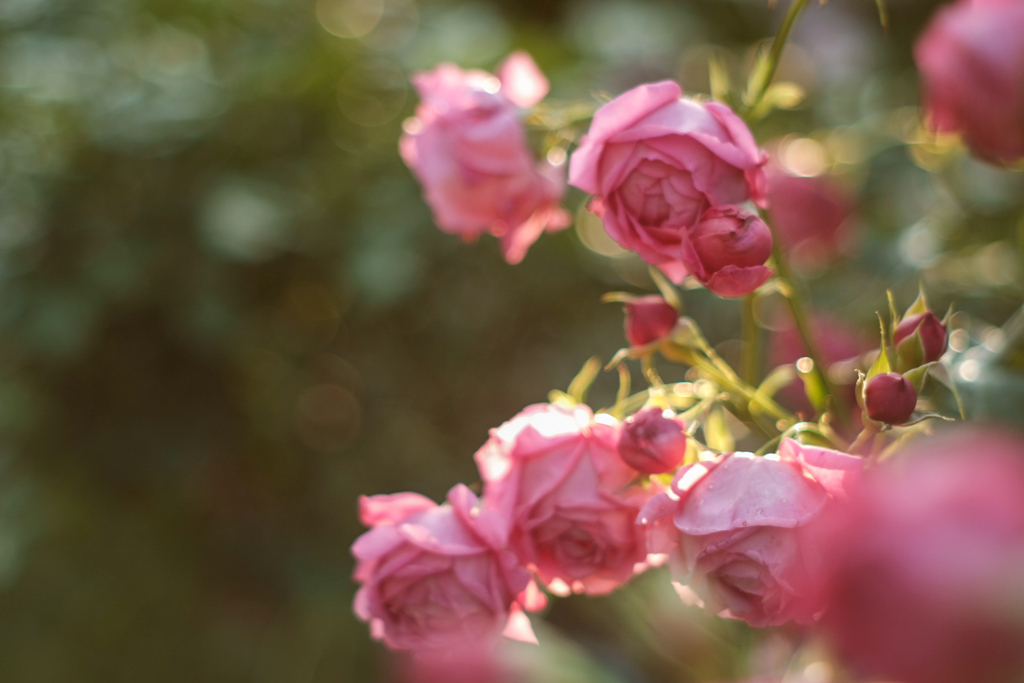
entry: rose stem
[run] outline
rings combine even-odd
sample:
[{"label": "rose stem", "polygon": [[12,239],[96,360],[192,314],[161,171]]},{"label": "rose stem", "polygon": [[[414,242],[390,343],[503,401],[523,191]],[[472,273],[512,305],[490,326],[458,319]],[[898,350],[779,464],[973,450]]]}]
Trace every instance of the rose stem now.
[{"label": "rose stem", "polygon": [[768,65],[761,80],[757,85],[754,95],[748,99],[749,103],[746,109],[748,113],[755,110],[763,98],[773,78],[779,64],[782,52],[788,39],[789,34],[799,15],[807,4],[809,0],[793,0],[789,8],[777,35],[772,42],[768,57]]},{"label": "rose stem", "polygon": [[752,386],[757,386],[759,374],[760,332],[757,323],[755,313],[756,293],[750,293],[743,298],[743,360],[742,365],[744,382]]}]

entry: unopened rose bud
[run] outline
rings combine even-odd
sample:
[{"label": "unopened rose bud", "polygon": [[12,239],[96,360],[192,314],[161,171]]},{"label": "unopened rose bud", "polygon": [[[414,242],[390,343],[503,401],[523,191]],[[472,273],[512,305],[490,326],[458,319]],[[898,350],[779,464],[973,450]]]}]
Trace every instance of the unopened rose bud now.
[{"label": "unopened rose bud", "polygon": [[[902,342],[908,339],[912,341],[915,333],[919,336],[924,355],[921,364],[937,361],[945,352],[948,339],[948,333],[944,324],[930,310],[926,312],[908,316],[901,321],[896,328],[894,335],[894,340],[898,350]],[[901,352],[901,356],[906,354]]]},{"label": "unopened rose bud", "polygon": [[635,298],[625,303],[625,335],[630,345],[634,347],[642,346],[664,338],[671,332],[679,317],[678,311],[657,294]]},{"label": "unopened rose bud", "polygon": [[698,263],[691,264],[691,272],[706,286],[717,294],[730,297],[748,294],[765,282],[772,273],[764,264],[772,253],[772,237],[769,227],[756,215],[737,206],[718,206],[707,210],[690,233],[691,244]]},{"label": "unopened rose bud", "polygon": [[891,372],[877,375],[867,382],[864,392],[864,406],[869,418],[878,422],[893,425],[899,425],[909,421],[916,407],[917,395],[911,382],[899,374]]},{"label": "unopened rose bud", "polygon": [[674,470],[683,462],[686,453],[687,439],[682,420],[672,416],[666,416],[660,408],[652,407],[640,411],[624,422],[618,445],[621,458],[627,464],[638,471],[649,474],[658,474]]}]

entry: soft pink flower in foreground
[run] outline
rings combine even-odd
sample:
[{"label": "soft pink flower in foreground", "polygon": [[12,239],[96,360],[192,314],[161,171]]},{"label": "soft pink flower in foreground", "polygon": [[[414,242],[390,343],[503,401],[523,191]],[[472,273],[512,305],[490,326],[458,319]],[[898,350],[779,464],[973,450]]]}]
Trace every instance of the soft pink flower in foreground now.
[{"label": "soft pink flower in foreground", "polygon": [[605,230],[620,246],[637,252],[646,262],[660,267],[674,281],[680,282],[689,271],[686,260],[693,257],[688,232],[709,207],[764,200],[766,154],[758,148],[747,126],[726,105],[683,98],[680,87],[670,80],[636,87],[599,108],[589,130],[570,160],[569,183],[596,196],[589,208],[603,219]]},{"label": "soft pink flower in foreground", "polygon": [[698,223],[690,232],[692,255],[684,259],[694,277],[712,291],[724,297],[738,297],[751,293],[767,280],[773,273],[764,264],[772,253],[772,238],[770,229],[757,215],[736,206],[717,206],[705,212]]},{"label": "soft pink flower in foreground", "polygon": [[400,144],[401,156],[422,184],[437,223],[441,229],[472,241],[485,232],[500,238],[506,261],[517,264],[543,231],[567,227],[571,218],[558,204],[564,192],[564,169],[533,159],[520,116],[520,108],[532,106],[547,94],[548,84],[529,56],[521,52],[512,54],[499,69],[499,78],[478,70],[465,71],[452,64],[442,64],[432,71],[417,74],[411,79],[421,99],[414,118],[407,122]]},{"label": "soft pink flower in foreground", "polygon": [[907,683],[1011,683],[1024,675],[1024,442],[999,430],[950,429],[916,442],[869,472],[852,503],[821,526],[820,547],[824,562],[821,578],[823,599],[831,603],[820,624],[842,658],[859,673]]},{"label": "soft pink flower in foreground", "polygon": [[622,461],[617,450],[621,425],[609,415],[594,416],[588,406],[532,405],[491,433],[490,439],[475,455],[485,486],[486,501],[509,525],[510,543],[523,563],[535,571],[543,583],[555,589],[595,594],[606,593],[628,580],[644,564],[647,554],[643,530],[633,523],[637,513],[649,494],[631,482],[639,475]]},{"label": "soft pink flower in foreground", "polygon": [[966,142],[979,157],[996,162],[1010,162],[1024,158],[1024,39],[1024,4],[1018,0],[962,0],[939,10],[916,45],[914,52],[921,75],[925,105],[932,124],[941,132],[960,131]]},{"label": "soft pink flower in foreground", "polygon": [[810,622],[823,605],[809,598],[809,581],[817,560],[816,550],[808,541],[808,529],[835,500],[844,500],[862,470],[861,459],[832,450],[801,445],[790,439],[784,439],[778,455],[760,457],[747,453],[724,454],[680,469],[672,484],[671,491],[654,496],[644,507],[637,522],[649,527],[650,552],[669,554],[674,579],[689,586],[708,610],[723,617],[740,619],[755,627]]},{"label": "soft pink flower in foreground", "polygon": [[805,177],[791,175],[771,163],[768,167],[767,195],[775,237],[786,252],[793,266],[802,271],[820,271],[849,248],[851,218],[853,208],[851,199],[841,186],[825,176]]},{"label": "soft pink flower in foreground", "polygon": [[448,505],[440,505],[413,492],[360,498],[360,513],[363,523],[372,528],[357,539],[351,549],[358,562],[353,577],[362,584],[354,600],[355,613],[370,624],[372,635],[393,648],[412,650],[427,657],[442,651],[447,657],[463,649],[470,651],[492,645],[509,624],[509,615],[518,594],[526,588],[530,577],[506,548],[502,522],[481,510],[476,496],[463,485],[456,485],[448,494]]}]

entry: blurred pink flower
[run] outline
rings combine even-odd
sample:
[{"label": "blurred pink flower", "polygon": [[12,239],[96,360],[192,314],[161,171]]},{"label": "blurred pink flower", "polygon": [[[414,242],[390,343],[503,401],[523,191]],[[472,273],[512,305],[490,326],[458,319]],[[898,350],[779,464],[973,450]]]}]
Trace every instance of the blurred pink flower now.
[{"label": "blurred pink flower", "polygon": [[492,432],[489,441],[474,455],[485,484],[484,495],[488,506],[509,525],[510,543],[523,564],[534,570],[543,583],[557,591],[571,590],[593,594],[607,593],[622,584],[643,566],[647,554],[643,531],[633,523],[637,513],[649,494],[642,487],[630,485],[639,474],[623,462],[617,451],[621,424],[609,415],[594,416],[588,406],[532,405]]},{"label": "blurred pink flower", "polygon": [[625,302],[625,335],[631,347],[641,347],[667,337],[675,326],[679,318],[679,312],[658,294],[632,298]]},{"label": "blurred pink flower", "polygon": [[606,232],[622,247],[635,251],[648,263],[659,266],[673,281],[680,282],[689,271],[686,263],[696,261],[688,233],[708,207],[764,200],[766,154],[758,148],[746,124],[724,104],[682,98],[681,88],[673,81],[664,81],[635,87],[598,109],[590,128],[570,160],[570,184],[596,196],[589,208],[603,219]]},{"label": "blurred pink flower", "polygon": [[372,529],[357,538],[351,549],[358,562],[353,577],[362,584],[353,602],[356,615],[370,623],[372,635],[393,648],[413,650],[428,657],[434,653],[477,649],[495,642],[507,626],[516,596],[527,587],[529,575],[505,547],[503,524],[493,516],[481,511],[477,497],[466,487],[458,484],[449,491],[447,505],[439,505],[416,493],[403,493],[360,497],[360,519]]},{"label": "blurred pink flower", "polygon": [[838,652],[858,673],[911,683],[1016,682],[1024,672],[1024,441],[998,431],[960,428],[917,441],[865,475],[864,484],[850,505],[829,515],[821,527],[820,545],[823,561],[819,592],[830,605],[820,624]]},{"label": "blurred pink flower", "polygon": [[680,469],[669,492],[657,494],[644,506],[637,522],[647,526],[650,552],[669,553],[673,577],[688,586],[708,610],[723,617],[742,620],[757,628],[791,622],[808,623],[823,606],[809,598],[808,584],[814,569],[815,551],[808,543],[808,529],[834,499],[845,499],[861,472],[862,459],[832,450],[801,445],[790,439],[784,439],[778,455],[760,457],[747,453],[724,454]]},{"label": "blurred pink flower", "polygon": [[939,132],[960,131],[966,142],[977,155],[989,161],[1007,163],[1024,158],[1024,39],[1024,4],[1018,0],[962,0],[939,10],[916,45],[914,53],[921,74],[924,102],[932,124]]},{"label": "blurred pink flower", "polygon": [[773,163],[768,166],[767,195],[774,235],[781,248],[785,249],[792,265],[803,272],[819,271],[848,249],[850,241],[850,219],[853,209],[851,199],[841,186],[826,177],[802,177],[790,175]]},{"label": "blurred pink flower", "polygon": [[567,227],[571,218],[558,204],[564,192],[564,170],[548,163],[536,161],[528,146],[519,108],[533,106],[548,93],[548,83],[529,56],[521,52],[512,54],[499,69],[499,78],[478,70],[465,71],[452,64],[443,64],[431,71],[415,74],[411,80],[421,99],[414,118],[407,122],[400,144],[401,156],[423,185],[426,200],[440,229],[472,241],[485,232],[501,238],[503,254],[509,263],[519,263],[542,232]]},{"label": "blurred pink flower", "polygon": [[687,449],[687,437],[683,420],[672,413],[657,407],[651,407],[642,410],[626,419],[623,424],[618,445],[620,455],[627,464],[640,472],[648,474],[657,474],[673,471],[683,462]]}]

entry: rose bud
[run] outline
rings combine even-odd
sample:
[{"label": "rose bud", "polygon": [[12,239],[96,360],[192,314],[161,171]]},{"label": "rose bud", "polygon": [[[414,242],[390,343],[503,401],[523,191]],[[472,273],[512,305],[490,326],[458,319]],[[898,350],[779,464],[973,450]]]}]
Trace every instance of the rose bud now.
[{"label": "rose bud", "polygon": [[[894,342],[897,348],[897,352],[901,358],[919,355],[914,352],[912,345],[915,337],[919,338],[924,357],[910,367],[914,367],[939,360],[946,350],[948,335],[945,325],[930,311],[905,317],[896,327],[894,335]],[[909,340],[906,345],[902,344],[905,340]]]},{"label": "rose bud", "polygon": [[660,408],[653,407],[642,410],[625,420],[618,444],[619,454],[625,463],[642,473],[657,474],[672,471],[683,462],[687,448],[687,438],[682,420],[675,417],[670,411],[664,412]]},{"label": "rose bud", "polygon": [[924,103],[932,126],[940,132],[960,132],[967,145],[981,158],[998,163],[1009,163],[1024,157],[1024,55],[1024,3],[1017,1],[979,0],[962,0],[938,11],[913,50],[921,75]]},{"label": "rose bud", "polygon": [[909,420],[913,413],[916,406],[917,395],[911,382],[899,374],[891,372],[877,375],[867,382],[864,391],[864,404],[866,413],[870,419],[890,425],[899,425]]},{"label": "rose bud", "polygon": [[721,296],[730,297],[742,296],[750,293],[766,281],[773,272],[763,265],[771,255],[772,247],[771,231],[765,223],[754,214],[736,206],[718,206],[705,211],[700,221],[689,233],[692,245],[691,258],[686,259],[691,271],[698,280],[712,291]]},{"label": "rose bud", "polygon": [[638,347],[646,345],[664,338],[671,332],[679,318],[679,312],[661,297],[656,295],[633,298],[625,303],[625,336],[632,347]]},{"label": "rose bud", "polygon": [[636,252],[645,262],[659,267],[672,280],[680,283],[691,270],[683,257],[689,248],[687,231],[699,221],[702,212],[710,206],[737,204],[752,200],[764,205],[766,152],[759,149],[748,127],[727,105],[683,97],[679,85],[671,80],[637,86],[602,106],[595,114],[589,130],[569,161],[569,183],[595,196],[589,208],[600,217],[609,236],[622,247]]}]

